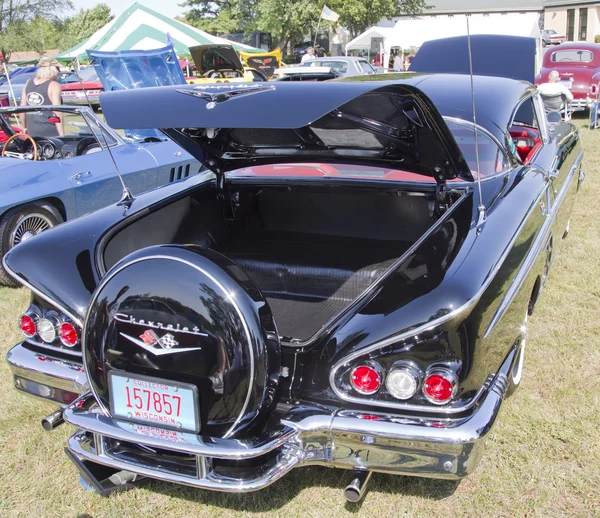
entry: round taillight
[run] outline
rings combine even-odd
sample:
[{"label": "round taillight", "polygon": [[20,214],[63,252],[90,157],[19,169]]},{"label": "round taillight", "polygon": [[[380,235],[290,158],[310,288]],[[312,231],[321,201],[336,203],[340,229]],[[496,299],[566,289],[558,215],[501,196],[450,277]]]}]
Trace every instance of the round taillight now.
[{"label": "round taillight", "polygon": [[56,338],[56,323],[51,320],[47,318],[43,318],[38,321],[37,326],[37,332],[39,336],[44,342],[49,343],[53,342]]},{"label": "round taillight", "polygon": [[387,376],[385,384],[388,391],[395,399],[406,400],[414,396],[419,387],[420,379],[421,379],[419,373],[413,368],[409,366],[402,366],[404,367],[393,368]]},{"label": "round taillight", "polygon": [[66,322],[61,324],[59,331],[59,336],[62,343],[64,345],[67,347],[74,347],[78,342],[78,336],[76,328],[71,324]]},{"label": "round taillight", "polygon": [[361,365],[354,369],[351,374],[351,383],[355,390],[362,394],[368,395],[377,392],[381,386],[382,382],[382,378],[377,369],[369,365]]},{"label": "round taillight", "polygon": [[36,325],[34,319],[29,315],[22,315],[20,318],[20,328],[22,333],[28,338],[35,336],[36,332]]},{"label": "round taillight", "polygon": [[429,401],[435,404],[445,404],[451,399],[454,394],[457,383],[455,375],[448,371],[432,371],[426,378],[423,387],[423,393]]}]

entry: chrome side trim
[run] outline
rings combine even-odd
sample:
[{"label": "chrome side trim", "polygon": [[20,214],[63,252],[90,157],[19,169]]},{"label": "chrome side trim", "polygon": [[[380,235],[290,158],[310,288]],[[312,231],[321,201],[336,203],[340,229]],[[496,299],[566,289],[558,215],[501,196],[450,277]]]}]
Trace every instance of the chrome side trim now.
[{"label": "chrome side trim", "polygon": [[[431,330],[446,323],[462,313],[467,311],[475,305],[494,279],[513,247],[517,239],[533,212],[537,211],[540,198],[545,197],[548,183],[545,183],[529,210],[523,219],[502,255],[477,293],[460,307],[439,318],[432,320],[412,329],[400,333],[379,341],[363,349],[350,354],[340,359],[332,368],[329,378],[330,385],[335,394],[342,400],[354,403],[392,409],[417,411],[430,413],[451,414],[458,413],[472,408],[482,393],[483,386],[477,393],[471,401],[462,406],[449,408],[437,407],[428,407],[406,403],[381,401],[373,399],[359,398],[348,395],[336,386],[335,379],[338,371],[346,364],[361,356],[368,355],[369,353]],[[537,171],[530,169],[533,174]]]},{"label": "chrome side trim", "polygon": [[6,263],[6,259],[7,255],[5,255],[2,260],[3,267],[13,278],[25,286],[42,299],[58,309],[67,316],[75,323],[81,328],[82,324],[81,317],[79,316],[74,316],[70,311],[60,304],[36,288],[27,281],[18,275],[9,268]]},{"label": "chrome side trim", "polygon": [[546,209],[546,218],[529,252],[524,261],[522,266],[507,291],[505,296],[493,317],[483,337],[487,338],[495,326],[513,301],[532,268],[550,233],[556,216],[564,198],[570,187],[575,176],[575,172],[581,163],[583,156],[583,151],[581,151],[570,170],[560,191],[556,197],[552,206]]},{"label": "chrome side trim", "polygon": [[[213,277],[207,272],[193,263],[180,258],[164,255],[155,255],[136,259],[125,263],[104,277],[102,281],[96,289],[89,305],[91,308],[95,303],[99,294],[105,285],[117,274],[121,271],[130,266],[137,263],[153,259],[159,259],[170,260],[184,264],[193,268],[210,279],[222,292],[225,297],[232,305],[235,309],[238,316],[243,325],[247,340],[248,354],[250,369],[250,378],[252,381],[249,385],[244,404],[237,418],[231,427],[224,436],[226,438],[230,436],[234,433],[236,427],[243,417],[245,413],[250,400],[255,373],[254,358],[252,351],[252,343],[251,336],[246,321],[242,312],[232,295],[226,291],[224,287]],[[87,351],[85,340],[86,335],[85,331],[88,325],[90,313],[89,310],[83,325],[81,340],[84,366],[88,364]],[[96,400],[106,416],[110,415],[109,411],[101,402],[101,400],[95,390],[92,381],[88,377],[88,383]]]}]

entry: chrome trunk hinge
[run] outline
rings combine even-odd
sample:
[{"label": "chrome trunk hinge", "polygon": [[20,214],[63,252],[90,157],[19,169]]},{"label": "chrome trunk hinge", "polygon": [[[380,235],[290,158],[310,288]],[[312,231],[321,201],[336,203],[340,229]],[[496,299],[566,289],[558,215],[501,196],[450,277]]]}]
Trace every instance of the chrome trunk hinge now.
[{"label": "chrome trunk hinge", "polygon": [[235,204],[225,180],[225,176],[221,169],[220,169],[216,160],[209,160],[207,164],[210,169],[214,172],[217,178],[216,188],[217,192],[217,198],[221,204],[223,213],[225,219],[230,221],[235,219]]},{"label": "chrome trunk hinge", "polygon": [[446,187],[446,181],[445,176],[440,168],[436,167],[434,170],[434,175],[436,180],[437,186],[436,184],[435,201],[436,213],[439,217],[447,210],[449,205],[448,200],[448,195]]}]

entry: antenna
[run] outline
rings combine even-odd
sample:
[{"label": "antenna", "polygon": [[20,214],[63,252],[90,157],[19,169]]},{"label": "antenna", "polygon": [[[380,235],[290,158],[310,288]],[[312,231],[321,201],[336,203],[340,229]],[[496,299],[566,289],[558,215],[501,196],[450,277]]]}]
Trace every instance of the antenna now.
[{"label": "antenna", "polygon": [[469,15],[466,15],[467,29],[468,54],[469,60],[470,74],[472,105],[475,142],[475,149],[477,173],[477,179],[479,195],[479,204],[478,209],[479,215],[477,225],[478,233],[481,231],[486,219],[485,207],[483,203],[481,185],[481,173],[479,152],[478,143],[478,132],[476,112],[475,95],[473,70],[472,53],[470,32],[469,19]]},{"label": "antenna", "polygon": [[[131,192],[126,186],[120,172],[119,168],[109,145],[102,127],[100,125],[100,132],[103,142],[107,149],[123,189],[122,196],[118,204],[130,203],[134,198]],[[88,106],[93,113],[93,109],[86,90],[77,68],[73,66],[75,74],[83,91]],[[77,58],[74,58],[71,63],[74,64]]]}]

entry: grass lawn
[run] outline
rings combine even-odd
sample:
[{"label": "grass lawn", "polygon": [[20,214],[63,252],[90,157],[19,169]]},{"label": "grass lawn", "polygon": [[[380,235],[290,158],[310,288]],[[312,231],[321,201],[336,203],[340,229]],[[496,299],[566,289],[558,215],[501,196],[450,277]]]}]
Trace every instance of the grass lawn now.
[{"label": "grass lawn", "polygon": [[[487,516],[600,516],[600,390],[600,211],[600,131],[590,132],[582,119],[575,122],[580,125],[586,152],[584,163],[586,175],[571,221],[571,234],[561,244],[550,279],[530,323],[523,383],[516,395],[507,400],[478,471],[460,483],[374,474],[364,503],[354,507],[346,504],[341,491],[350,479],[350,472],[316,467],[298,469],[264,491],[243,495],[227,495],[159,482],[147,482],[138,489],[102,498],[80,487],[76,470],[62,451],[71,429],[65,425],[50,433],[42,431],[39,420],[54,408],[18,393],[12,387],[12,380],[6,362],[0,362],[0,516],[70,516],[74,517],[135,516],[179,517],[184,516],[343,516],[356,514],[368,516]],[[0,289],[1,355],[20,339],[16,321],[29,302],[27,290]]]}]

